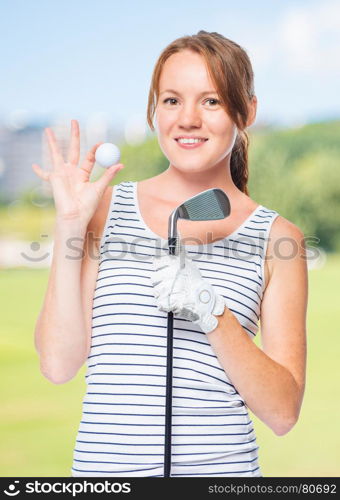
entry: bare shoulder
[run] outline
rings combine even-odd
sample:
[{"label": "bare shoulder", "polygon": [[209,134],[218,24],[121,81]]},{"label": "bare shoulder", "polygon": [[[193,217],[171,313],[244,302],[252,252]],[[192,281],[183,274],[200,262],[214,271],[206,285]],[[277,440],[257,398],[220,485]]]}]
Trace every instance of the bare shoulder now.
[{"label": "bare shoulder", "polygon": [[304,237],[303,231],[296,225],[287,219],[280,215],[274,220],[271,230],[271,236],[274,239],[278,239],[284,237],[290,237],[294,239],[300,239]]},{"label": "bare shoulder", "polygon": [[275,269],[282,268],[286,269],[289,264],[301,263],[300,265],[306,264],[306,256],[305,237],[303,231],[296,225],[287,219],[280,215],[274,220],[271,229],[267,248],[266,261],[267,271],[268,275],[266,281],[268,283],[272,276]]}]

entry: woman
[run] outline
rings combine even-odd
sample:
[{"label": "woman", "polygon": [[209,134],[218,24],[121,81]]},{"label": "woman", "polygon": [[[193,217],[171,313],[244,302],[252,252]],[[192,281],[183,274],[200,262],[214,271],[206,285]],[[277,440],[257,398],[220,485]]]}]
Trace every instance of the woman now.
[{"label": "woman", "polygon": [[[113,187],[108,185],[123,165],[114,165],[95,183],[89,183],[97,143],[79,169],[79,126],[73,119],[68,161],[64,162],[52,131],[45,129],[55,167],[49,174],[34,164],[36,175],[51,182],[56,206],[55,247],[46,297],[36,328],[36,345],[40,356],[42,373],[54,383],[64,383],[73,377],[87,360],[87,387],[74,455],[72,476],[163,476],[167,311],[174,311],[174,341],[172,445],[171,476],[261,476],[256,438],[248,408],[278,435],[286,434],[298,420],[305,386],[307,275],[302,231],[276,212],[257,203],[248,196],[247,138],[245,129],[255,121],[257,103],[253,88],[253,73],[247,54],[240,46],[218,34],[201,31],[196,35],[183,37],[170,44],[161,54],[154,69],[148,104],[148,121],[152,129],[154,116],[160,147],[169,161],[168,169],[155,177],[139,182],[123,182]],[[178,226],[186,259],[184,269],[179,268],[179,255],[167,257],[167,224],[171,211],[193,195],[216,186],[229,196],[232,214],[223,220],[206,222],[179,220]],[[203,285],[212,290],[209,305],[201,303],[196,290]],[[260,318],[263,350],[251,341],[257,332]],[[85,252],[81,255],[69,238],[77,238]]]}]

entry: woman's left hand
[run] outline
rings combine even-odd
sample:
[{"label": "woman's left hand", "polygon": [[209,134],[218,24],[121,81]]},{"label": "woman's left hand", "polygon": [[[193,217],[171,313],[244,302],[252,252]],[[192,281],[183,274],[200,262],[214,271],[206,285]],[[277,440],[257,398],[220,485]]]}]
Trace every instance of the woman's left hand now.
[{"label": "woman's left hand", "polygon": [[200,271],[196,265],[186,253],[184,247],[180,251],[180,255],[164,255],[154,258],[153,263],[154,272],[151,279],[158,309],[165,312],[171,311],[175,314],[193,322],[198,325],[205,333],[209,333],[217,327],[218,319],[214,316],[223,314],[226,303],[224,298],[217,293],[209,282],[203,278]]}]

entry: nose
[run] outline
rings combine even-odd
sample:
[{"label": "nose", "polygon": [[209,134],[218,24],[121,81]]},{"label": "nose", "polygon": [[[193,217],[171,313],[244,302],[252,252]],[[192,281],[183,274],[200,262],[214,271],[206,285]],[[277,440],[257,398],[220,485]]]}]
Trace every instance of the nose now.
[{"label": "nose", "polygon": [[201,127],[202,120],[200,111],[195,104],[188,103],[183,105],[180,111],[178,118],[178,123],[179,127],[182,127],[186,129],[197,128]]}]

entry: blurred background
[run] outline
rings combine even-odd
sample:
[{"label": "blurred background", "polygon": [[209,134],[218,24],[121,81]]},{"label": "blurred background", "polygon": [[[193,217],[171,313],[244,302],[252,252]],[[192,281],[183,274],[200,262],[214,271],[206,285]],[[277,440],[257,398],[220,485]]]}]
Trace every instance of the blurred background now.
[{"label": "blurred background", "polygon": [[[53,385],[41,375],[33,341],[34,328],[46,289],[53,246],[54,203],[47,184],[36,177],[31,168],[33,162],[49,169],[50,161],[44,136],[44,127],[52,127],[64,151],[68,146],[71,118],[80,123],[82,157],[97,141],[114,142],[120,147],[125,168],[115,179],[115,183],[152,177],[167,168],[168,164],[146,122],[146,106],[151,75],[156,59],[165,46],[176,38],[197,33],[200,29],[218,32],[243,46],[251,58],[255,74],[255,88],[259,103],[257,120],[250,130],[250,197],[277,212],[303,229],[309,248],[308,364],[306,392],[299,422],[287,435],[278,437],[253,415],[260,451],[260,463],[264,477],[340,476],[340,435],[337,429],[340,408],[338,382],[340,303],[340,109],[339,88],[340,66],[340,1],[329,0],[244,1],[238,5],[228,0],[172,2],[165,4],[152,0],[121,2],[114,0],[49,0],[2,0],[0,7],[0,26],[2,38],[0,49],[0,206],[1,390],[2,406],[0,476],[70,476],[72,456],[85,388],[84,367],[73,380],[64,385]],[[94,167],[93,180],[103,173],[101,167]],[[261,346],[259,333],[255,343]]]}]

